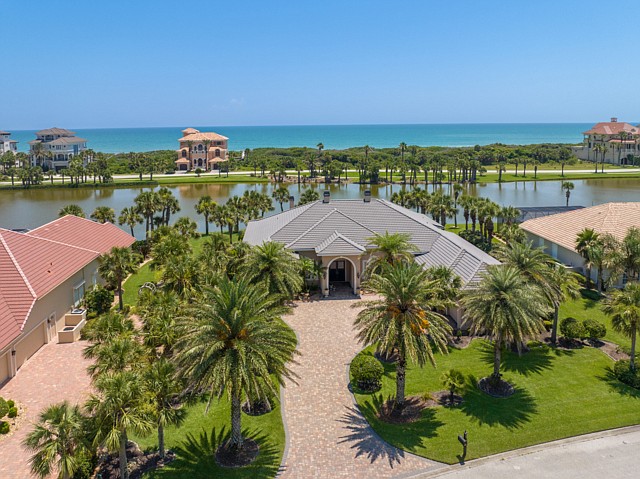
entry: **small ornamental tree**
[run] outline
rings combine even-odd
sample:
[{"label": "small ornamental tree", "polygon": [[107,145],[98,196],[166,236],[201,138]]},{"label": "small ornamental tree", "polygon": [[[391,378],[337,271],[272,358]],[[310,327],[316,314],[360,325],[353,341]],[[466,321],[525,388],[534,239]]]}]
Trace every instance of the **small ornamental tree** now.
[{"label": "small ornamental tree", "polygon": [[584,332],[584,337],[592,341],[596,341],[601,339],[606,336],[606,327],[602,324],[595,320],[591,319],[586,319],[588,320],[584,320],[582,324]]},{"label": "small ornamental tree", "polygon": [[560,327],[560,331],[563,336],[568,339],[579,339],[584,337],[584,328],[582,324],[576,319],[571,317],[567,317],[561,321]]},{"label": "small ornamental tree", "polygon": [[114,292],[109,290],[98,284],[94,289],[87,292],[85,296],[85,302],[89,311],[94,312],[99,315],[109,311],[113,303],[114,297]]},{"label": "small ornamental tree", "polygon": [[450,395],[450,401],[453,405],[455,394],[460,392],[464,386],[465,381],[464,374],[458,370],[454,369],[451,369],[445,372],[444,372],[441,378],[444,387],[449,391]]},{"label": "small ornamental tree", "polygon": [[352,377],[358,388],[364,391],[371,392],[379,390],[381,388],[382,384],[381,380],[384,373],[384,369],[381,363],[374,357],[366,355],[358,355],[352,362],[350,368]]}]

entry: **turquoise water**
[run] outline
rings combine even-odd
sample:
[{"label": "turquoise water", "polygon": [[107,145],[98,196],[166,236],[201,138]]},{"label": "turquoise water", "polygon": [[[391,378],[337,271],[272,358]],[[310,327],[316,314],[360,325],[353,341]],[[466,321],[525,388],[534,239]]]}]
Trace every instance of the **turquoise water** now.
[{"label": "turquoise water", "polygon": [[[193,126],[202,131],[214,131],[230,138],[230,148],[234,150],[261,147],[283,147],[300,146],[315,147],[321,141],[327,149],[341,149],[368,144],[375,148],[396,147],[401,141],[410,145],[429,146],[463,146],[484,145],[498,142],[508,144],[563,143],[578,143],[582,141],[582,132],[591,127],[591,123],[564,123],[560,124],[452,124],[402,125],[355,125],[222,127],[212,126]],[[181,130],[187,127],[154,128],[74,129],[66,125],[56,125],[74,130],[79,136],[88,140],[88,146],[95,150],[109,153],[166,149],[177,149]],[[35,138],[35,130],[12,131],[12,138],[18,141],[19,151],[28,151],[28,142]]]}]

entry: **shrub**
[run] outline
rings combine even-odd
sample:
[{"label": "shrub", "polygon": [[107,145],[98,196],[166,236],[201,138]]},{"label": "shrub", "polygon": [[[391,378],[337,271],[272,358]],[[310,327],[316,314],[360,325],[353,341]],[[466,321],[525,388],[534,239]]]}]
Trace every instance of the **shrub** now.
[{"label": "shrub", "polygon": [[0,422],[0,434],[6,434],[9,432],[10,426],[8,422]]},{"label": "shrub", "polygon": [[110,310],[114,299],[114,292],[109,290],[98,284],[94,289],[87,292],[85,296],[85,303],[90,312],[94,312],[97,314],[103,314]]},{"label": "shrub", "polygon": [[636,370],[634,371],[630,369],[630,360],[618,360],[614,365],[613,373],[616,378],[620,381],[628,385],[637,389],[640,389],[640,371]]},{"label": "shrub", "polygon": [[464,230],[459,232],[459,236],[477,247],[483,251],[488,252],[491,250],[491,245],[489,241],[485,238],[479,230],[474,231],[472,230]]},{"label": "shrub", "polygon": [[131,247],[132,251],[141,255],[143,259],[148,257],[151,250],[151,246],[148,240],[138,240],[133,243]]},{"label": "shrub", "polygon": [[382,384],[381,380],[384,373],[384,369],[381,363],[374,357],[366,355],[358,355],[352,362],[350,368],[352,377],[358,387],[359,388],[365,391],[372,392],[379,390],[381,388]]},{"label": "shrub", "polygon": [[0,397],[0,420],[8,413],[10,408],[7,402],[4,398]]},{"label": "shrub", "polygon": [[561,321],[560,326],[560,331],[563,336],[568,339],[577,339],[585,337],[584,328],[582,324],[574,318],[568,317]]},{"label": "shrub", "polygon": [[96,457],[92,454],[87,452],[82,454],[78,455],[77,459],[78,463],[77,465],[76,472],[73,476],[73,479],[89,479],[93,477],[93,473],[96,463]]},{"label": "shrub", "polygon": [[9,408],[15,407],[15,402],[12,400],[10,399],[6,401]]},{"label": "shrub", "polygon": [[543,322],[545,329],[547,332],[551,331],[551,330],[553,326],[553,322],[549,320],[544,320]]},{"label": "shrub", "polygon": [[595,320],[591,319],[588,319],[583,321],[582,325],[584,330],[584,337],[585,337],[594,341],[601,339],[606,336],[606,327],[602,324]]},{"label": "shrub", "polygon": [[18,411],[16,407],[11,407],[7,415],[10,418],[14,418],[18,415]]}]

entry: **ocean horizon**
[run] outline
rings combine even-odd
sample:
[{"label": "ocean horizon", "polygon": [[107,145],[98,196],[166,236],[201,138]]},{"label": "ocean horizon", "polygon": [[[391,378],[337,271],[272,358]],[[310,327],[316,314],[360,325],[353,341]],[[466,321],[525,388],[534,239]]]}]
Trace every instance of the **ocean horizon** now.
[{"label": "ocean horizon", "polygon": [[[93,150],[107,153],[136,152],[156,150],[176,150],[182,129],[191,126],[202,131],[213,131],[228,137],[230,150],[238,150],[265,147],[283,148],[290,147],[314,147],[322,141],[326,149],[342,149],[367,145],[376,148],[386,148],[395,147],[404,142],[409,145],[457,147],[502,143],[513,145],[523,145],[545,143],[560,143],[577,144],[582,142],[582,132],[590,128],[594,123],[482,123],[477,124],[450,124],[330,125],[268,126],[199,126],[187,125],[179,127],[119,128],[80,129],[68,128],[87,141],[87,146]],[[18,151],[28,151],[28,142],[34,139],[36,130],[9,130],[18,142]],[[54,125],[66,129],[66,125]]]}]

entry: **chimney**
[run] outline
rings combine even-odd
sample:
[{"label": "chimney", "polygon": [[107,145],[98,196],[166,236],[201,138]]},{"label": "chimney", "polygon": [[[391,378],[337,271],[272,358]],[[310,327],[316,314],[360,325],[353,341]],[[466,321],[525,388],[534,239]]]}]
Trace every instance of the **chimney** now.
[{"label": "chimney", "polygon": [[371,199],[371,191],[369,190],[365,190],[364,195],[364,202],[366,203],[370,203]]},{"label": "chimney", "polygon": [[618,119],[616,118],[618,117],[612,117],[611,120],[612,123],[616,123]]},{"label": "chimney", "polygon": [[295,204],[295,200],[294,196],[289,196],[289,207],[290,209],[294,208]]},{"label": "chimney", "polygon": [[330,201],[330,192],[329,190],[325,190],[323,193],[323,198],[322,202],[325,203],[329,203]]}]

